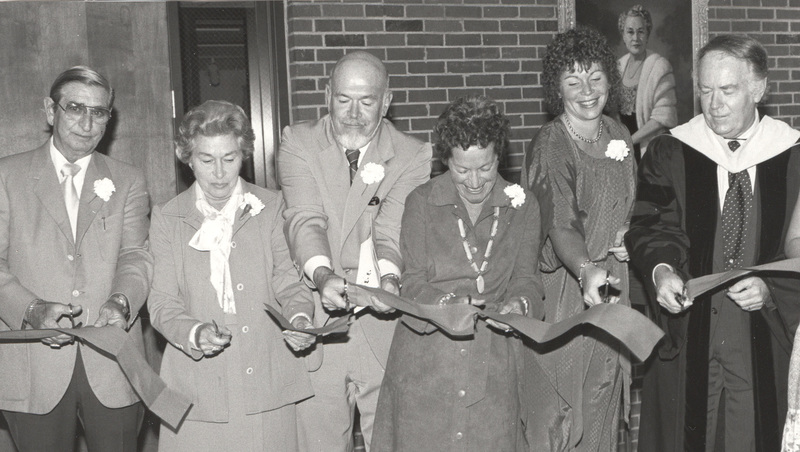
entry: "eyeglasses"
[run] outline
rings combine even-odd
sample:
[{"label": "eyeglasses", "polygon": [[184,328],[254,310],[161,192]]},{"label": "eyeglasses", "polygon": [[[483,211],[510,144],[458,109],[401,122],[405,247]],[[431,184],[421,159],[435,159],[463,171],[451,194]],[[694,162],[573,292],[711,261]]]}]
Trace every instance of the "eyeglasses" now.
[{"label": "eyeglasses", "polygon": [[77,121],[81,119],[86,115],[90,115],[92,121],[100,125],[105,124],[109,121],[112,115],[110,110],[102,107],[91,107],[75,102],[68,102],[65,107],[57,103],[57,104],[65,113],[67,118],[73,121]]}]

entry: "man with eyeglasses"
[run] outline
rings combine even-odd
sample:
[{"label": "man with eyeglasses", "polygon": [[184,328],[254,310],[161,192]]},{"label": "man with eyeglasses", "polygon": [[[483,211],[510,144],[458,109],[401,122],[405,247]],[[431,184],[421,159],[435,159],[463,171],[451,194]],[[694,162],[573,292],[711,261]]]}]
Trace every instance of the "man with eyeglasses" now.
[{"label": "man with eyeglasses", "polygon": [[[147,296],[152,275],[152,259],[147,250],[149,199],[142,170],[95,152],[111,117],[113,90],[104,76],[85,66],[76,66],[60,74],[51,87],[50,96],[44,99],[46,119],[52,129],[52,138],[37,149],[0,159],[0,330],[62,328],[86,326],[120,328],[127,331],[143,351],[140,323],[134,321]],[[35,342],[0,344],[0,407],[19,451],[72,451],[79,419],[90,451],[136,451],[138,430],[145,410],[116,361],[61,334]]]}]

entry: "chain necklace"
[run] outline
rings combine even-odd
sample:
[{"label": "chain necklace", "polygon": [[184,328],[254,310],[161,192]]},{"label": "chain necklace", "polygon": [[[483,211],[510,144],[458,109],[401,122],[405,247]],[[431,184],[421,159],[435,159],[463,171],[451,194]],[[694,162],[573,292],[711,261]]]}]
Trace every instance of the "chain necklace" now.
[{"label": "chain necklace", "polygon": [[476,280],[476,284],[478,293],[482,294],[485,288],[485,284],[483,276],[486,272],[491,254],[494,240],[498,229],[500,207],[494,207],[493,216],[493,220],[491,228],[490,237],[484,255],[483,261],[479,267],[475,261],[468,241],[466,237],[466,231],[463,220],[459,217],[458,222],[459,231],[466,256],[474,272],[478,274]]},{"label": "chain necklace", "polygon": [[579,139],[587,143],[592,144],[597,143],[601,138],[603,133],[604,123],[602,117],[600,120],[600,125],[597,136],[593,139],[588,139],[578,134],[573,128],[569,119],[565,113],[564,118],[565,122],[570,132]]}]

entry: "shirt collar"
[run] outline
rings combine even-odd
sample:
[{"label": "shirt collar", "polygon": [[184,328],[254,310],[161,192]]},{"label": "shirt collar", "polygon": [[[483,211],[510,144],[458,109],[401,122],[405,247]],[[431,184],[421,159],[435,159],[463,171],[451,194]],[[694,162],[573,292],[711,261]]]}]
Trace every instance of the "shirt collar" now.
[{"label": "shirt collar", "polygon": [[[56,149],[52,136],[50,139],[49,151],[59,182],[63,182],[64,177],[61,172],[62,168],[69,162],[57,148]],[[73,163],[80,167],[80,171],[75,176],[81,175],[85,174],[86,169],[88,166],[93,154],[93,152],[88,155],[77,160]]]}]

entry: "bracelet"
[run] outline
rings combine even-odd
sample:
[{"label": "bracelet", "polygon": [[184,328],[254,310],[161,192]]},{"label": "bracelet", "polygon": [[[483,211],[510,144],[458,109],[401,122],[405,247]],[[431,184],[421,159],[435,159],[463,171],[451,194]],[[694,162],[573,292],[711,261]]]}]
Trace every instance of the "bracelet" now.
[{"label": "bracelet", "polygon": [[584,269],[587,265],[591,265],[596,266],[596,264],[589,259],[587,259],[582,263],[580,265],[578,275],[578,280],[580,288],[583,289],[582,278],[582,274],[584,270]]},{"label": "bracelet", "polygon": [[400,281],[400,276],[394,273],[389,273],[382,275],[381,278],[380,278],[382,282],[384,278],[389,279],[390,279],[396,284],[398,288],[402,288],[402,285]]},{"label": "bracelet", "polygon": [[446,294],[439,298],[438,303],[439,306],[443,306],[447,304],[452,299],[456,297],[456,296],[453,292]]},{"label": "bracelet", "polygon": [[522,303],[524,308],[523,311],[523,316],[527,316],[527,315],[529,311],[529,302],[527,298],[527,297],[522,296],[518,298],[522,301]]}]

